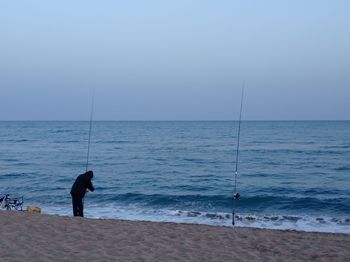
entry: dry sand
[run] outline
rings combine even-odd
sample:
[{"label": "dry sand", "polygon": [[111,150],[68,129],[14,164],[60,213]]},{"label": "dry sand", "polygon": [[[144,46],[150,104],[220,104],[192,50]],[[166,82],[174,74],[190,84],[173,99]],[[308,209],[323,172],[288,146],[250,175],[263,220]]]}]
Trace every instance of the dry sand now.
[{"label": "dry sand", "polygon": [[302,232],[240,228],[218,227],[203,225],[125,221],[52,216],[22,212],[1,211],[0,216],[0,261],[160,261],[328,261],[350,261],[350,234],[310,233]]}]

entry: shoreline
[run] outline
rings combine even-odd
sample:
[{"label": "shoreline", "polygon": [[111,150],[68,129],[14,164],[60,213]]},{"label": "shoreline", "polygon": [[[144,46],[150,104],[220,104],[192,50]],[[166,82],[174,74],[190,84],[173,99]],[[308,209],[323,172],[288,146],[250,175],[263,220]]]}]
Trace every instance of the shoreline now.
[{"label": "shoreline", "polygon": [[[335,218],[331,216],[319,217],[321,216],[309,216],[285,214],[274,215],[244,214],[238,214],[235,219],[236,223],[236,227],[259,228],[259,229],[286,230],[305,232],[338,233],[350,234],[350,218],[344,217]],[[106,213],[105,210],[95,210],[89,206],[86,213],[86,217],[96,219],[110,219],[134,221],[166,222],[184,224],[193,224],[217,226],[232,227],[232,214],[216,212],[210,212],[170,210],[164,210],[155,214],[128,212],[128,210],[119,209],[119,213],[117,217],[114,210],[112,213]],[[70,210],[61,211],[63,210],[54,209],[48,210],[46,207],[43,214],[63,216],[71,216]]]},{"label": "shoreline", "polygon": [[285,261],[346,261],[350,256],[350,235],[345,233],[327,233],[238,227],[233,228],[220,226],[166,222],[157,222],[85,218],[10,211],[0,211],[0,218],[1,227],[0,234],[1,240],[0,251],[1,257],[7,261],[70,261],[74,260],[119,261]]}]

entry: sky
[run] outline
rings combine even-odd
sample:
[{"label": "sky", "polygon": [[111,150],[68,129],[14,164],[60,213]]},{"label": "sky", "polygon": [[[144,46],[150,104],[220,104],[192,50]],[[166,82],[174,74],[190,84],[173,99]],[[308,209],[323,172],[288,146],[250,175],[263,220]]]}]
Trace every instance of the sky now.
[{"label": "sky", "polygon": [[346,0],[263,0],[220,0],[216,1],[198,0],[183,0],[169,1],[163,0],[131,1],[106,0],[14,1],[0,0],[0,120],[88,120],[92,94],[95,89],[94,120],[236,120],[239,115],[239,107],[242,82],[246,82],[243,110],[243,120],[350,120],[350,1]]}]

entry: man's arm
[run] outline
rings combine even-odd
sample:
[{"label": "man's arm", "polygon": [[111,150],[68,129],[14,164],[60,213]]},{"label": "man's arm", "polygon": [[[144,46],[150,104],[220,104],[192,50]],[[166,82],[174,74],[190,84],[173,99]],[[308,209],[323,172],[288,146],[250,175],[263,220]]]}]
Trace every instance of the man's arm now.
[{"label": "man's arm", "polygon": [[87,184],[86,186],[89,191],[93,192],[94,190],[94,188],[90,179],[89,181],[88,179]]}]

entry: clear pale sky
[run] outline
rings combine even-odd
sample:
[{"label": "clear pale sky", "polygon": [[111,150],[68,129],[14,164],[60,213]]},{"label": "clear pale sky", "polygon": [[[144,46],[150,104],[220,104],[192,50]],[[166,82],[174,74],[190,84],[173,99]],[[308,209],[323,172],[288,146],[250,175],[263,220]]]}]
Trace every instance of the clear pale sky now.
[{"label": "clear pale sky", "polygon": [[199,0],[119,1],[115,0],[87,1],[45,1],[14,1],[0,0],[0,120],[88,120],[92,89],[96,92],[95,120],[229,120],[238,118],[240,94],[243,80],[246,79],[246,88],[243,118],[250,120],[303,120],[338,119],[350,120],[350,0],[286,0],[282,1],[224,0],[213,1]]}]

